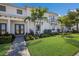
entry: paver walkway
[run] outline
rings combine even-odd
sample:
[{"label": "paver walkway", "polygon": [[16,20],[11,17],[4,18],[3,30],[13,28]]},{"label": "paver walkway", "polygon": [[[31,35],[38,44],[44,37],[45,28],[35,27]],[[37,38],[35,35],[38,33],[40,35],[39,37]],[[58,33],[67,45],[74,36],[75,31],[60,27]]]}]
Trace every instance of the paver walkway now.
[{"label": "paver walkway", "polygon": [[30,56],[29,51],[28,53],[28,48],[26,48],[26,42],[24,40],[23,36],[16,36],[16,37],[14,41],[11,46],[10,50],[8,52],[8,56]]},{"label": "paver walkway", "polygon": [[79,56],[79,51],[78,53],[74,56]]}]

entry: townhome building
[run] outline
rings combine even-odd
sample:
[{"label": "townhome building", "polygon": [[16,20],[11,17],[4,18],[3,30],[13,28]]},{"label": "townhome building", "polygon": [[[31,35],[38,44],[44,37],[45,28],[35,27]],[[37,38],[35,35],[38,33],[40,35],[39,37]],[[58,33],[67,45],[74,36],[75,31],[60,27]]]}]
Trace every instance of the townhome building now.
[{"label": "townhome building", "polygon": [[[38,26],[36,25],[38,24],[34,25],[34,22],[28,20],[24,21],[25,17],[32,15],[31,14],[31,7],[22,7],[24,8],[20,7],[14,6],[10,4],[0,4],[0,34],[3,34],[7,32],[10,33],[17,35],[23,35],[30,32],[30,30],[33,30],[35,34],[38,29],[40,27]],[[53,33],[54,32],[57,32],[58,30],[59,28],[60,30],[60,26],[59,26],[57,18],[58,18],[58,14],[54,13],[51,13],[47,12],[47,14],[46,12],[44,16],[47,17],[47,20],[42,20],[40,28],[40,33],[43,33],[45,31],[43,30],[50,29],[51,29]]]}]

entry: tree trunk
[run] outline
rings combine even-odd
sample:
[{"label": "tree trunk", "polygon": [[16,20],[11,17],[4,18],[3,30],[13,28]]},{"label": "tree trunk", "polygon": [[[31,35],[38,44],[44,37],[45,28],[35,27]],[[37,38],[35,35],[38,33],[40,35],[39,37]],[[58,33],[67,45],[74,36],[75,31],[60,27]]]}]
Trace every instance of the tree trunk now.
[{"label": "tree trunk", "polygon": [[76,23],[76,29],[79,33],[78,27],[78,23]]},{"label": "tree trunk", "polygon": [[64,29],[62,25],[61,28],[62,34],[64,31]]},{"label": "tree trunk", "polygon": [[36,22],[34,20],[34,25],[35,31],[34,29],[34,34],[36,34]]}]

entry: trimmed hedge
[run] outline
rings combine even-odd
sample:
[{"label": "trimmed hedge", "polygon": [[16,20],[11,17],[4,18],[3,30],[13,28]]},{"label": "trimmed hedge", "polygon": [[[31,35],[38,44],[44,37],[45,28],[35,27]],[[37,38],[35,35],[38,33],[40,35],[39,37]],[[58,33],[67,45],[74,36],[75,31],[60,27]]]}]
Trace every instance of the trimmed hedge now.
[{"label": "trimmed hedge", "polygon": [[40,38],[48,37],[56,35],[60,34],[58,33],[47,33],[49,34],[45,33],[39,35],[39,36],[35,34],[36,35],[33,35],[29,33],[30,34],[26,34],[24,37],[26,42],[27,41],[32,40]]},{"label": "trimmed hedge", "polygon": [[11,38],[12,40],[12,36],[0,36],[0,44],[3,43],[8,43],[12,42]]},{"label": "trimmed hedge", "polygon": [[11,34],[5,33],[7,34],[0,35],[0,44],[9,43],[14,41],[15,37],[13,34]]},{"label": "trimmed hedge", "polygon": [[29,34],[24,36],[25,40],[26,41],[30,40],[34,40],[36,38],[32,35]]},{"label": "trimmed hedge", "polygon": [[52,36],[49,34],[42,34],[38,37],[42,38]]},{"label": "trimmed hedge", "polygon": [[40,37],[36,34],[26,33],[24,37],[25,39],[25,41],[37,39]]}]

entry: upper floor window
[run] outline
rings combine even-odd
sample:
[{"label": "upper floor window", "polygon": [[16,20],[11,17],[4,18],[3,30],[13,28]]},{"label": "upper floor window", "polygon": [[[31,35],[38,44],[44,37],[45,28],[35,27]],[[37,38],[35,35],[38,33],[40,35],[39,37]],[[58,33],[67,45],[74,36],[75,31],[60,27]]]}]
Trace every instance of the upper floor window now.
[{"label": "upper floor window", "polygon": [[49,17],[50,21],[54,22],[55,20],[55,16],[51,16]]},{"label": "upper floor window", "polygon": [[17,9],[17,14],[22,14],[22,10]]},{"label": "upper floor window", "polygon": [[0,5],[0,11],[6,11],[6,6],[4,6]]},{"label": "upper floor window", "polygon": [[54,15],[53,17],[52,15],[53,21],[55,19]]}]

